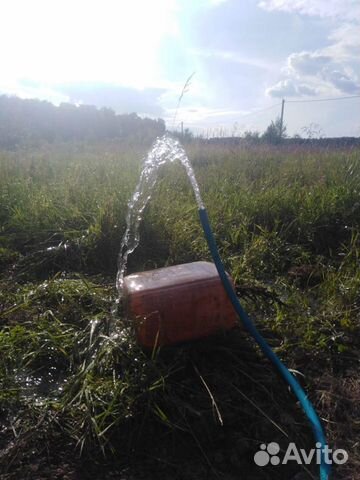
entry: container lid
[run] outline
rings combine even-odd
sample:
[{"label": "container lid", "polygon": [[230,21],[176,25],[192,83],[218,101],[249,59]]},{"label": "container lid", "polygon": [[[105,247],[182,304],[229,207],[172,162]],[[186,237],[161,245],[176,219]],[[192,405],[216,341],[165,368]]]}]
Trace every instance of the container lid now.
[{"label": "container lid", "polygon": [[125,287],[128,293],[141,292],[157,289],[166,288],[178,285],[211,279],[218,277],[218,273],[214,264],[209,262],[199,261],[185,264],[162,268],[129,275],[124,278]]}]

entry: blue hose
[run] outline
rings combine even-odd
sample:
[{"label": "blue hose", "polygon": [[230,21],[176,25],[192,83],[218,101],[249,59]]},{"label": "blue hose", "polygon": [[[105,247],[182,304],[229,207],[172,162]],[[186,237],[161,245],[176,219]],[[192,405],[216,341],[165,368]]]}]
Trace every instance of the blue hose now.
[{"label": "blue hose", "polygon": [[272,350],[250,319],[240,303],[226,273],[218,251],[213,233],[210,226],[207,213],[205,209],[199,209],[199,214],[205,237],[214,262],[223,285],[230,300],[237,314],[245,327],[255,340],[265,355],[275,366],[283,378],[293,390],[311,424],[315,439],[321,446],[320,480],[328,480],[330,472],[330,465],[326,460],[324,450],[327,446],[326,438],[319,418],[312,404],[308,399],[306,394],[296,379]]}]

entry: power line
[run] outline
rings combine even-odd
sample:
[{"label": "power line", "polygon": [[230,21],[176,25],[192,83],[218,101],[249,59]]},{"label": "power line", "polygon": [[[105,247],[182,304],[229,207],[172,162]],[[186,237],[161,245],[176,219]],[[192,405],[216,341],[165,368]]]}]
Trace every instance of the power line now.
[{"label": "power line", "polygon": [[286,100],[286,103],[310,103],[315,102],[334,101],[343,100],[355,98],[360,98],[360,95],[354,95],[352,96],[335,97],[320,99],[300,100]]},{"label": "power line", "polygon": [[278,103],[271,106],[267,107],[263,109],[257,110],[253,112],[250,112],[246,114],[241,115],[240,119],[253,115],[255,115],[274,108],[279,106],[282,103]]},{"label": "power line", "polygon": [[[244,114],[239,116],[238,120],[240,121],[244,118],[254,115],[256,115],[275,108],[281,106],[281,116],[280,114],[281,125],[283,124],[284,114],[284,107],[285,103],[305,103],[322,102],[333,101],[353,99],[360,98],[360,95],[353,95],[351,96],[334,97],[326,98],[315,99],[303,100],[288,100],[283,99],[282,102],[272,105],[268,107],[251,112]],[[221,127],[212,126],[210,129],[223,128],[221,125]],[[209,125],[208,127],[201,127],[204,128],[209,129]]]},{"label": "power line", "polygon": [[[250,116],[259,114],[260,113],[273,109],[280,106],[283,103],[282,102],[278,103],[262,109],[247,113],[239,116],[239,121]],[[197,125],[197,128],[208,129],[215,129],[220,128],[221,130],[224,126],[219,126],[219,124],[215,124],[215,125],[202,126]],[[177,126],[177,129],[180,125],[184,122],[180,122]],[[191,126],[192,126],[191,122],[186,123]]]},{"label": "power line", "polygon": [[284,108],[285,102],[288,103],[303,103],[324,102],[331,101],[346,100],[356,98],[360,98],[360,95],[355,95],[351,96],[333,97],[320,99],[300,100],[287,100],[283,99],[282,102],[280,126],[280,137],[281,139],[284,114]]}]

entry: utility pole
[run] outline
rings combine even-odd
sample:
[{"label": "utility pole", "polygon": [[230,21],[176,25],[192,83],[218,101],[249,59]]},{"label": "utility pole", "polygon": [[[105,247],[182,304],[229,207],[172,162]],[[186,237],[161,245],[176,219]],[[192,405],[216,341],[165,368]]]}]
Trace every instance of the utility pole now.
[{"label": "utility pole", "polygon": [[181,138],[185,137],[184,136],[183,121],[181,123]]},{"label": "utility pole", "polygon": [[280,122],[280,140],[282,139],[283,129],[283,123],[284,111],[285,99],[282,99],[281,111]]}]

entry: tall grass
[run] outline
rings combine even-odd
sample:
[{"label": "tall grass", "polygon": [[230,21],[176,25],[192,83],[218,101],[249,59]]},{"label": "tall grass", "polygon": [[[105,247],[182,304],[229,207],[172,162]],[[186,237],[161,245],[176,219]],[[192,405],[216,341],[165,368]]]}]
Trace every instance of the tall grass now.
[{"label": "tall grass", "polygon": [[[0,153],[0,385],[0,404],[4,427],[0,437],[4,478],[25,478],[26,465],[42,473],[47,463],[51,476],[60,465],[58,455],[68,455],[64,476],[82,472],[90,458],[92,478],[102,477],[104,470],[119,475],[124,467],[150,475],[174,476],[185,457],[190,460],[183,476],[177,478],[234,478],[244,471],[248,478],[259,478],[251,459],[259,443],[277,440],[282,446],[295,439],[302,445],[310,445],[309,431],[281,382],[240,330],[229,335],[147,354],[137,346],[131,327],[119,320],[118,338],[109,335],[110,312],[115,293],[113,285],[119,244],[124,230],[127,203],[136,184],[145,150],[134,145],[65,145],[45,146],[38,150]],[[360,460],[355,442],[358,429],[356,419],[358,397],[356,369],[358,364],[360,297],[360,151],[278,147],[231,147],[192,142],[186,148],[195,170],[224,261],[250,314],[269,341],[290,366],[306,375],[307,388],[328,426],[332,442],[350,450],[351,463],[338,472],[344,479]],[[180,164],[164,166],[141,228],[141,244],[130,260],[129,271],[209,258],[189,183]],[[260,478],[291,478],[293,470],[269,471]],[[83,453],[80,461],[72,450]],[[348,440],[344,432],[351,426]]]}]

